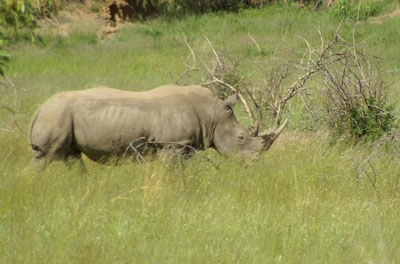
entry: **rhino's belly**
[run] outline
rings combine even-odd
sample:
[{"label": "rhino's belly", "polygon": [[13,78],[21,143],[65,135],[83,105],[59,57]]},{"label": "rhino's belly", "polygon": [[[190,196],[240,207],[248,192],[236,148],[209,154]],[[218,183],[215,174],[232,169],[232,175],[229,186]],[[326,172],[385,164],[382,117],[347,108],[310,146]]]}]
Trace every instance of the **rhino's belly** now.
[{"label": "rhino's belly", "polygon": [[139,130],[133,130],[125,131],[122,129],[109,129],[105,127],[95,129],[89,129],[82,131],[75,131],[75,137],[76,147],[91,159],[97,161],[106,160],[111,157],[120,157],[125,155],[128,151],[130,147],[134,145],[142,139],[146,137],[145,133]]},{"label": "rhino's belly", "polygon": [[156,111],[152,111],[135,107],[127,108],[123,108],[112,106],[96,111],[88,112],[83,115],[77,115],[74,119],[74,134],[77,147],[90,158],[94,160],[99,160],[114,156],[120,157],[131,152],[137,146],[142,147],[144,142],[151,146],[173,143],[193,145],[200,145],[202,140],[201,131],[199,125],[199,121],[195,113],[186,107],[182,107],[175,106],[174,111],[167,109],[159,109]]},{"label": "rhino's belly", "polygon": [[89,146],[86,146],[82,151],[87,157],[96,162],[98,162],[103,163],[113,159],[118,159],[133,155],[132,154],[132,152],[128,150],[130,149],[128,148],[124,149],[106,150],[97,148],[93,148]]},{"label": "rhino's belly", "polygon": [[160,128],[156,129],[140,128],[132,127],[131,129],[121,128],[118,129],[114,128],[100,127],[93,129],[82,130],[76,129],[75,136],[76,147],[92,160],[99,162],[106,161],[112,158],[123,158],[128,156],[140,154],[144,155],[157,149],[172,145],[181,146],[188,146],[198,148],[202,143],[199,137],[199,132],[195,129],[181,128],[178,126],[174,126],[173,129]]}]

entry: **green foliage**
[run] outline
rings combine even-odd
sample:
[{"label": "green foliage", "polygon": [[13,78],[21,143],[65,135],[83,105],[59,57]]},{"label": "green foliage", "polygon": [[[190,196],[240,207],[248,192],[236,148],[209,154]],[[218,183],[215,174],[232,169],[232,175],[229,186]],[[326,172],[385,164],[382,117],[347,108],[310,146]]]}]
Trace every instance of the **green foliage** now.
[{"label": "green foliage", "polygon": [[65,3],[61,0],[0,0],[0,34],[6,42],[6,44],[11,41],[15,42],[19,40],[26,40],[32,42],[37,41],[34,32],[37,26],[37,19],[45,17],[50,17],[57,13],[58,9]]},{"label": "green foliage", "polygon": [[367,18],[377,15],[380,11],[383,5],[378,1],[371,1],[361,0],[357,1],[347,0],[340,0],[335,2],[331,8],[331,12],[338,18],[341,19],[364,20],[369,19]]},{"label": "green foliage", "polygon": [[343,54],[347,54],[339,63],[331,65],[323,70],[324,81],[324,87],[319,90],[326,96],[323,105],[326,111],[322,115],[329,125],[337,134],[347,136],[357,142],[361,140],[367,140],[371,141],[376,140],[380,137],[389,132],[394,128],[396,119],[393,113],[394,105],[389,102],[389,87],[387,79],[388,76],[382,72],[382,65],[379,60],[368,54],[360,47],[355,47],[352,49],[346,49]]},{"label": "green foliage", "polygon": [[18,39],[21,30],[28,30],[30,40],[34,41],[33,31],[36,27],[36,20],[34,12],[34,7],[32,6],[31,1],[21,0],[0,0],[0,35],[2,35],[5,40],[9,40],[13,38]]},{"label": "green foliage", "polygon": [[0,76],[4,76],[4,69],[6,65],[6,63],[8,63],[10,58],[8,52],[5,51],[4,48],[1,43],[1,37],[0,40]]},{"label": "green foliage", "polygon": [[12,26],[17,30],[21,27],[26,27],[31,28],[35,27],[35,18],[33,14],[33,8],[30,1],[18,0],[0,0],[0,25],[4,27],[5,26]]},{"label": "green foliage", "polygon": [[172,16],[184,14],[197,14],[209,12],[224,11],[237,11],[243,8],[261,6],[264,1],[260,0],[195,0],[191,1],[187,0],[127,0],[128,5],[126,15],[126,16],[131,18],[134,17],[144,18],[150,16],[157,15]]},{"label": "green foliage", "polygon": [[376,140],[384,134],[390,131],[395,125],[395,118],[392,113],[394,107],[386,103],[386,102],[375,97],[368,97],[365,99],[365,103],[357,107],[351,106],[348,112],[349,114],[348,118],[350,133],[356,140],[363,138],[370,140]]},{"label": "green foliage", "polygon": [[100,4],[98,2],[94,2],[91,7],[91,11],[93,12],[97,12],[95,13],[99,12],[100,8]]},{"label": "green foliage", "polygon": [[[267,4],[283,3],[283,1],[261,0],[127,0],[130,6],[138,12],[141,12],[141,15],[145,16],[154,14],[154,13],[167,15],[186,14],[198,14],[202,13],[223,11],[234,12],[247,8],[254,7],[261,7]],[[306,5],[315,5],[316,0],[296,0],[293,2],[299,2]]]},{"label": "green foliage", "polygon": [[220,10],[229,11],[236,11],[246,6],[248,1],[242,0],[195,0],[191,1],[183,0],[174,0],[175,4],[177,8],[183,10],[188,13],[203,13],[209,11],[222,11]]}]

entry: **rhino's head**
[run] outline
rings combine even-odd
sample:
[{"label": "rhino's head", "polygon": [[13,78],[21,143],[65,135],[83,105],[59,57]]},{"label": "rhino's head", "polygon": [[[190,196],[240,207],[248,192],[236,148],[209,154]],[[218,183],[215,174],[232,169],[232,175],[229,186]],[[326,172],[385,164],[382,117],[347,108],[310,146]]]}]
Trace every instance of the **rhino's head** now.
[{"label": "rhino's head", "polygon": [[224,101],[218,103],[216,111],[217,121],[214,133],[213,145],[218,152],[223,153],[236,152],[244,154],[246,156],[254,157],[267,150],[268,150],[281,133],[287,124],[287,119],[282,126],[272,133],[266,133],[258,134],[258,121],[253,128],[247,129],[241,126],[236,119],[232,110],[232,107],[237,98],[237,93]]}]

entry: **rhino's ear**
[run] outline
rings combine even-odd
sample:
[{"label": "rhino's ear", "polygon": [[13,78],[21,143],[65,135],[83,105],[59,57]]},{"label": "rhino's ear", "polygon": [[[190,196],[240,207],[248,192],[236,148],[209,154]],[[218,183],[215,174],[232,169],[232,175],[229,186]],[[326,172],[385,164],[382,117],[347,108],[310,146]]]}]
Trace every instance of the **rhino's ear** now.
[{"label": "rhino's ear", "polygon": [[238,92],[236,91],[234,95],[233,95],[227,99],[219,103],[219,107],[221,110],[230,111],[232,106],[234,105],[235,101],[236,101],[238,96]]},{"label": "rhino's ear", "polygon": [[254,137],[258,135],[259,126],[259,122],[258,119],[253,127],[248,129],[249,134]]}]

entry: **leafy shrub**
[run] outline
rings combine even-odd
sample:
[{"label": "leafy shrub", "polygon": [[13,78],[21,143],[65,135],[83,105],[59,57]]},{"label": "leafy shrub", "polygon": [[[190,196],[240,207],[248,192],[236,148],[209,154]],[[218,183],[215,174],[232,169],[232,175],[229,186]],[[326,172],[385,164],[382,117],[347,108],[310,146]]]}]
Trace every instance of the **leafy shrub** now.
[{"label": "leafy shrub", "polygon": [[28,29],[31,40],[34,40],[33,35],[33,30],[36,26],[36,19],[34,15],[33,7],[29,1],[21,0],[0,0],[0,33],[2,38],[6,40],[13,38],[18,38],[20,30],[23,29],[23,30]]},{"label": "leafy shrub", "polygon": [[349,124],[350,132],[353,138],[358,139],[362,138],[366,138],[370,140],[376,140],[382,135],[388,132],[392,129],[394,125],[395,117],[390,113],[394,108],[393,106],[388,104],[384,101],[379,98],[373,97],[367,97],[364,104],[358,107],[351,106],[349,109],[349,113],[348,120]]},{"label": "leafy shrub", "polygon": [[191,13],[197,14],[201,13],[219,11],[237,11],[242,8],[251,7],[257,7],[262,5],[265,1],[263,0],[123,0],[118,2],[114,2],[109,8],[115,10],[114,13],[120,15],[122,19],[142,18],[141,19],[151,16],[158,15],[184,14]]},{"label": "leafy shrub", "polygon": [[369,55],[360,47],[349,48],[348,44],[345,44],[346,49],[338,52],[345,54],[340,60],[322,70],[324,87],[319,89],[325,96],[324,104],[325,112],[324,116],[329,126],[339,135],[343,135],[348,136],[356,142],[362,139],[371,140],[375,140],[394,128],[396,119],[393,113],[394,106],[388,102],[389,94],[389,86],[384,78],[379,61],[374,57]]},{"label": "leafy shrub", "polygon": [[10,0],[12,1],[4,0],[0,0],[0,25],[3,27],[8,26],[12,26],[16,31],[21,27],[27,27],[32,28],[36,26],[35,19],[33,12],[33,7],[29,1],[19,0]]},{"label": "leafy shrub", "polygon": [[[4,68],[6,64],[9,60],[9,56],[7,52],[6,52],[2,46],[1,42],[0,43],[0,76],[4,76]],[[1,37],[0,40],[1,41]]]},{"label": "leafy shrub", "polygon": [[58,7],[63,5],[63,1],[49,0],[0,0],[0,27],[3,28],[11,26],[16,30],[23,27],[32,29],[36,27],[36,19],[42,17],[49,17],[58,12]]},{"label": "leafy shrub", "polygon": [[201,13],[209,11],[218,11],[222,10],[229,11],[236,11],[246,6],[249,1],[243,0],[195,0],[191,1],[183,0],[175,0],[175,4],[178,8],[183,10],[186,12],[197,13]]},{"label": "leafy shrub", "polygon": [[378,14],[381,8],[380,3],[367,1],[363,1],[339,0],[331,6],[331,11],[337,18],[342,19],[346,19],[344,18],[355,20],[365,20],[369,18]]}]

